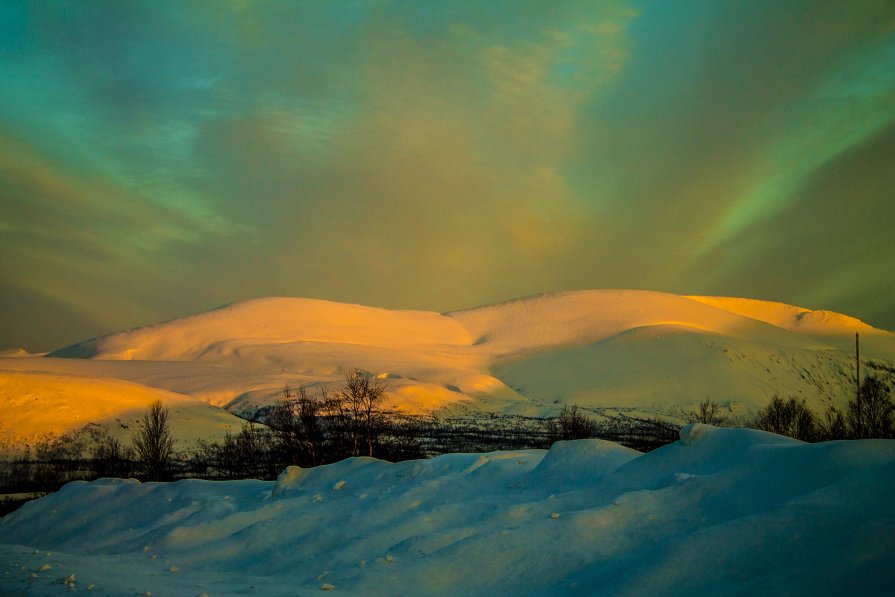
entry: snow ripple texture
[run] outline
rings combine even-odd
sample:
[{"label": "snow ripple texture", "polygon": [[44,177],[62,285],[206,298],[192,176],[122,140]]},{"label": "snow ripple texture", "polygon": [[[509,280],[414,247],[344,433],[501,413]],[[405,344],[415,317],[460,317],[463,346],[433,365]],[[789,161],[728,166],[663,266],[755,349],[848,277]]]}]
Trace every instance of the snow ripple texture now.
[{"label": "snow ripple texture", "polygon": [[369,458],[355,458],[313,469],[288,468],[276,482],[255,481],[150,483],[111,479],[67,484],[60,492],[30,503],[0,521],[0,595],[54,595],[75,590],[97,595],[312,595],[321,591],[357,595],[643,595],[750,594],[773,595],[887,594],[895,584],[895,441],[875,440],[808,444],[758,431],[693,425],[683,428],[680,441],[645,455],[599,439],[557,443],[549,450],[461,454],[393,464]]}]

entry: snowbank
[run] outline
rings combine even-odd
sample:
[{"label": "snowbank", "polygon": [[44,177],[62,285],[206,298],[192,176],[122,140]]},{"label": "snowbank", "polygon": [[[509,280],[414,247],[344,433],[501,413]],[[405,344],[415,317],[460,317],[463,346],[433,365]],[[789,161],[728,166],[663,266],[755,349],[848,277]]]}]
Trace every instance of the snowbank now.
[{"label": "snowbank", "polygon": [[883,594],[895,584],[895,442],[882,440],[807,444],[761,432],[696,425],[683,429],[681,441],[644,455],[597,440],[558,443],[550,450],[447,455],[428,460],[391,464],[363,457],[309,470],[289,468],[275,481],[145,483],[109,479],[71,483],[56,494],[32,502],[0,521],[1,595],[51,595],[69,586],[102,595],[308,595],[323,590],[352,595],[437,594],[491,595],[560,594],[643,595],[724,594]]}]

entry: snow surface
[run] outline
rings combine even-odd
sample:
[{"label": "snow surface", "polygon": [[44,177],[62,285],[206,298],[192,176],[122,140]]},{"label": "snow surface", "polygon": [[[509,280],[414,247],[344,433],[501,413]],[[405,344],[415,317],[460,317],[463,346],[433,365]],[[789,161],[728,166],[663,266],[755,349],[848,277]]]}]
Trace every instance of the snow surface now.
[{"label": "snow surface", "polygon": [[870,336],[879,335],[880,331],[853,317],[825,310],[811,310],[782,303],[742,298],[691,296],[687,298],[710,305],[741,315],[769,323],[788,330],[819,336],[852,336],[856,332]]},{"label": "snow surface", "polygon": [[[846,316],[764,301],[713,297],[686,297],[665,293],[628,290],[591,290],[543,295],[447,314],[418,311],[397,311],[299,298],[266,298],[239,303],[201,314],[94,339],[39,356],[0,357],[0,436],[37,433],[29,404],[42,409],[42,418],[62,430],[89,421],[131,417],[127,411],[143,403],[135,397],[135,385],[145,388],[140,396],[161,395],[195,402],[191,412],[206,409],[210,436],[222,429],[208,405],[246,416],[281,396],[285,385],[320,384],[336,387],[356,367],[390,380],[387,408],[405,413],[450,415],[487,412],[551,417],[570,402],[595,412],[613,408],[674,415],[709,397],[740,415],[764,406],[772,394],[803,396],[820,411],[826,398],[841,405],[853,394],[854,331],[861,333],[864,362],[895,367],[895,335]],[[60,401],[61,394],[45,390],[47,376],[89,378],[94,386],[109,381],[100,399],[83,392]],[[121,391],[121,413],[110,412],[115,403],[105,398]],[[33,374],[31,386],[24,385],[22,374]]]},{"label": "snow surface", "polygon": [[672,595],[717,594],[781,595],[890,594],[895,578],[895,440],[871,440],[808,444],[758,431],[693,425],[683,428],[680,441],[645,455],[598,439],[556,443],[551,450],[449,455],[393,464],[368,458],[355,458],[313,469],[287,468],[276,482],[256,481],[148,483],[111,479],[67,484],[60,492],[29,503],[0,521],[0,595],[54,595],[71,590],[99,595],[309,595],[324,591],[350,595],[443,594],[468,595]]},{"label": "snow surface", "polygon": [[189,443],[198,439],[213,440],[222,438],[228,430],[236,431],[244,421],[225,410],[187,396],[116,379],[41,372],[5,372],[0,375],[0,439],[15,443],[32,441],[50,434],[60,435],[92,424],[105,428],[112,436],[129,443],[133,432],[149,405],[157,399],[170,410],[172,434],[181,442]]}]

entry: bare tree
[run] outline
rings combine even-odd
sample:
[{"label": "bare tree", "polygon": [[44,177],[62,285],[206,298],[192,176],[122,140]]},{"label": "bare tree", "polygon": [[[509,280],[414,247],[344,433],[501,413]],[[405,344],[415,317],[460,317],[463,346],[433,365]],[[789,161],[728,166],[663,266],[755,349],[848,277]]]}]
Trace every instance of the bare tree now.
[{"label": "bare tree", "polygon": [[322,418],[331,404],[325,388],[320,386],[316,396],[311,396],[305,387],[300,387],[297,393],[287,386],[284,390],[283,397],[275,403],[266,418],[266,422],[273,432],[274,449],[278,456],[291,464],[303,466],[315,466],[323,461],[324,424]]},{"label": "bare tree", "polygon": [[300,421],[297,417],[295,399],[295,394],[287,385],[283,391],[283,397],[276,401],[266,417],[266,423],[271,430],[276,454],[288,464],[301,465],[301,436]]},{"label": "bare tree", "polygon": [[216,447],[216,458],[218,468],[223,471],[226,476],[233,478],[263,478],[267,472],[269,460],[268,455],[268,442],[264,430],[248,421],[242,424],[241,430],[236,435],[227,430],[224,440]]},{"label": "bare tree", "polygon": [[594,437],[597,432],[597,427],[596,422],[580,411],[577,405],[568,406],[566,404],[561,411],[559,417],[555,420],[551,426],[551,434],[555,440],[569,440],[582,439]]},{"label": "bare tree", "polygon": [[325,386],[319,386],[317,398],[310,396],[304,387],[300,387],[298,399],[298,417],[301,424],[301,430],[303,446],[310,466],[315,466],[321,463],[324,435],[323,426],[321,420],[321,415],[329,399]]},{"label": "bare tree", "polygon": [[341,416],[347,419],[351,445],[351,455],[358,456],[362,449],[368,456],[372,456],[378,435],[378,428],[382,420],[381,403],[386,395],[387,384],[384,379],[374,377],[361,370],[355,370],[346,375],[344,386],[336,392],[337,408]]},{"label": "bare tree", "polygon": [[815,441],[818,437],[818,425],[815,415],[807,405],[805,399],[792,396],[788,399],[784,399],[775,394],[765,408],[759,411],[755,421],[755,426],[759,429],[805,441]]},{"label": "bare tree", "polygon": [[848,424],[850,437],[857,439],[862,438],[892,438],[895,434],[895,405],[892,400],[887,385],[878,377],[872,375],[865,378],[861,384],[858,396],[847,404],[845,417]]},{"label": "bare tree", "polygon": [[721,411],[721,406],[713,400],[707,398],[699,404],[696,409],[690,412],[688,418],[689,422],[694,423],[699,423],[713,425],[721,425],[724,421],[724,417]]},{"label": "bare tree", "polygon": [[125,477],[129,475],[133,456],[131,448],[124,445],[117,439],[105,432],[97,436],[97,443],[92,454],[94,469],[99,477]]},{"label": "bare tree", "polygon": [[143,468],[146,477],[157,482],[167,477],[171,462],[174,441],[170,433],[169,420],[169,409],[163,407],[161,401],[157,400],[152,403],[144,414],[143,419],[133,437],[133,441],[137,460]]},{"label": "bare tree", "polygon": [[831,405],[830,404],[825,412],[823,421],[822,419],[819,424],[820,436],[823,440],[842,440],[848,438],[848,427],[846,419],[841,410]]}]

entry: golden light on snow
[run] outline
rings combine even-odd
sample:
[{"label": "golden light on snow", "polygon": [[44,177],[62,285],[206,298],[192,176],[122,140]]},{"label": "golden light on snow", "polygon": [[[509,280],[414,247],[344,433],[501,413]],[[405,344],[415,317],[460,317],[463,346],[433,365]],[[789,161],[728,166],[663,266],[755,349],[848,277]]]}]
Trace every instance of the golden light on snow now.
[{"label": "golden light on snow", "polygon": [[[361,369],[389,384],[385,407],[407,414],[452,413],[472,409],[537,416],[554,414],[558,399],[586,407],[605,405],[654,409],[669,408],[708,396],[744,409],[758,408],[771,392],[816,394],[819,383],[834,395],[850,395],[838,370],[850,370],[855,330],[861,333],[864,354],[885,360],[895,359],[893,335],[841,314],[755,300],[713,297],[688,297],[647,291],[605,290],[543,295],[446,314],[422,311],[400,311],[306,299],[275,298],[259,299],[74,345],[51,355],[55,358],[21,356],[3,359],[0,381],[0,434],[33,435],[45,431],[61,432],[95,421],[127,435],[115,419],[135,417],[157,397],[173,405],[177,431],[192,437],[220,434],[229,426],[236,429],[242,422],[227,411],[250,412],[281,397],[285,386],[342,384],[346,372]],[[755,374],[758,362],[769,369],[767,376]]]}]

